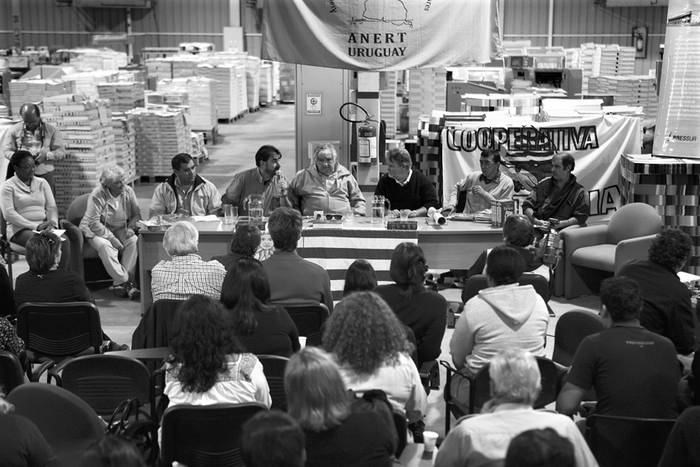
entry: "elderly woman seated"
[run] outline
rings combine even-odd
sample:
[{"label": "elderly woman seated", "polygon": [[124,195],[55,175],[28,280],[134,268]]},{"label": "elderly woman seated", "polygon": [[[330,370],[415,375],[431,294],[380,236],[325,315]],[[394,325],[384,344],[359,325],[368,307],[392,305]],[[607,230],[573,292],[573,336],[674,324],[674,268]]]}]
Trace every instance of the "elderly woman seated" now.
[{"label": "elderly woman seated", "polygon": [[[15,175],[2,184],[0,192],[0,208],[7,224],[7,237],[11,243],[24,247],[29,239],[34,235],[34,231],[41,231],[57,229],[59,225],[57,208],[54,197],[48,182],[42,178],[35,176],[35,161],[31,153],[23,150],[15,151],[10,160],[10,166],[14,169]],[[73,226],[63,226],[67,228],[66,235],[69,241],[61,242],[62,256],[61,269],[73,269],[69,262],[71,258],[71,245],[75,245],[81,233]]]},{"label": "elderly woman seated", "polygon": [[191,295],[200,294],[219,300],[224,279],[226,275],[226,268],[217,260],[205,261],[197,254],[199,233],[193,224],[187,221],[178,221],[167,229],[163,238],[163,248],[171,258],[170,260],[163,260],[156,264],[151,272],[152,280],[151,285],[153,300],[169,299],[174,300],[187,300]]},{"label": "elderly woman seated", "polygon": [[454,467],[468,465],[502,465],[511,439],[526,430],[537,428],[552,428],[561,436],[567,438],[574,446],[575,465],[579,467],[594,466],[598,465],[583,436],[572,420],[566,416],[550,412],[533,410],[533,406],[541,389],[541,377],[537,362],[534,356],[528,352],[520,350],[508,350],[498,354],[490,361],[489,374],[491,381],[491,399],[484,407],[480,415],[462,418],[448,434],[440,448],[435,463],[435,467]]},{"label": "elderly woman seated", "polygon": [[134,277],[138,253],[135,229],[136,224],[141,218],[139,206],[133,189],[124,183],[124,170],[117,166],[113,166],[104,170],[100,176],[100,183],[89,196],[86,211],[79,226],[87,241],[97,252],[107,272],[114,281],[111,290],[118,296],[136,299],[140,298],[140,292],[134,282]]}]

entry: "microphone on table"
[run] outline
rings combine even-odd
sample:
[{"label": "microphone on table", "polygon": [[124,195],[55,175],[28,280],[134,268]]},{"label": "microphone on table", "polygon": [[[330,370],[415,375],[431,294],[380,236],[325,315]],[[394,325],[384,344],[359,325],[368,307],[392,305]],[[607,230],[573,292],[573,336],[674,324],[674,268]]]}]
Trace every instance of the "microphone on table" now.
[{"label": "microphone on table", "polygon": [[439,225],[443,225],[446,223],[446,219],[439,210],[431,206],[428,210],[427,216],[432,220]]}]

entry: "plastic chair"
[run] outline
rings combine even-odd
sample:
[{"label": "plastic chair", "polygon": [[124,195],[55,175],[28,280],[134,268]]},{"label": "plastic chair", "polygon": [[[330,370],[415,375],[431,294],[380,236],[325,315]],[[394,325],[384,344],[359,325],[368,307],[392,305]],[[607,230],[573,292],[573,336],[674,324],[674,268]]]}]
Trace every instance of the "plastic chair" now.
[{"label": "plastic chair", "polygon": [[240,451],[240,442],[242,425],[258,412],[268,410],[263,404],[256,402],[240,404],[218,404],[207,406],[178,405],[170,407],[165,411],[162,421],[162,433],[160,465],[169,467],[174,460],[191,467],[226,466],[243,466]]},{"label": "plastic chair", "polygon": [[297,328],[299,335],[307,337],[306,345],[313,346],[319,346],[321,343],[322,329],[323,325],[329,316],[329,311],[325,304],[290,304],[280,303],[287,311],[294,322]]},{"label": "plastic chair", "polygon": [[0,392],[1,392],[7,395],[15,388],[25,382],[23,369],[19,358],[14,354],[7,351],[0,351]]},{"label": "plastic chair", "polygon": [[564,254],[564,296],[568,299],[581,295],[597,292],[603,279],[617,273],[625,263],[635,259],[647,259],[648,250],[656,234],[660,232],[663,226],[663,220],[654,207],[644,203],[632,203],[623,206],[612,215],[607,225],[596,225],[570,230],[562,231]]},{"label": "plastic chair", "polygon": [[89,405],[78,397],[63,388],[43,383],[28,383],[15,388],[6,399],[15,406],[15,413],[26,417],[34,422],[58,458],[58,465],[79,465],[84,452],[89,446],[104,436],[104,424]]},{"label": "plastic chair", "polygon": [[270,394],[272,400],[271,409],[278,409],[286,412],[287,408],[287,404],[286,393],[284,383],[284,373],[289,359],[284,357],[273,355],[256,355],[263,367],[263,370],[269,386]]},{"label": "plastic chair", "polygon": [[594,414],[585,419],[588,427],[587,440],[592,452],[601,467],[651,467],[657,465],[663,452],[666,441],[676,420],[671,419],[658,419],[629,417]]},{"label": "plastic chair", "polygon": [[560,316],[555,328],[554,339],[553,361],[566,367],[570,367],[574,356],[581,342],[586,336],[597,333],[605,329],[605,325],[603,321],[597,314],[584,310],[572,310]]}]

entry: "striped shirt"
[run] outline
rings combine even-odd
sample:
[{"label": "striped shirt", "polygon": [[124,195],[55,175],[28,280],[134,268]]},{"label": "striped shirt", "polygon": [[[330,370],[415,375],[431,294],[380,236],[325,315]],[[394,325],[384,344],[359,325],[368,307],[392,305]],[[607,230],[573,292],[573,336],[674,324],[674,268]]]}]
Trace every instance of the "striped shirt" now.
[{"label": "striped shirt", "polygon": [[224,266],[219,261],[203,261],[198,254],[188,254],[181,256],[175,256],[170,260],[162,260],[152,269],[152,290],[153,302],[162,299],[186,300],[191,296],[197,294],[208,296],[216,300],[220,298],[222,285],[226,274]]}]

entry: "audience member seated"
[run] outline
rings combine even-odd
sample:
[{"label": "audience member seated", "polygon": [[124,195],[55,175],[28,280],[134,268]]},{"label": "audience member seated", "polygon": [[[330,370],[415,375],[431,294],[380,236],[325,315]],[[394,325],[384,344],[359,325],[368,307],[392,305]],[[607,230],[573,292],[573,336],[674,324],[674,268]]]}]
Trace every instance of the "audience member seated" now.
[{"label": "audience member seated", "polygon": [[514,437],[510,442],[506,455],[504,467],[575,467],[574,447],[570,440],[560,435],[552,428],[527,430]]},{"label": "audience member seated", "polygon": [[400,211],[409,210],[408,217],[422,217],[426,216],[429,208],[436,208],[440,205],[435,188],[432,182],[421,171],[412,171],[412,160],[410,154],[404,149],[392,149],[387,152],[386,158],[387,166],[387,174],[381,177],[375,189],[375,194],[384,196],[390,201],[393,212],[398,218]]},{"label": "audience member seated", "polygon": [[356,292],[343,299],[337,306],[327,322],[322,342],[324,349],[334,354],[340,367],[343,380],[348,388],[360,394],[373,389],[379,389],[385,392],[394,408],[405,414],[411,422],[419,420],[425,412],[427,401],[417,368],[410,356],[412,348],[399,321],[389,307],[377,294],[370,292]]},{"label": "audience member seated", "polygon": [[390,307],[402,323],[410,327],[415,336],[419,364],[436,359],[440,354],[442,340],[446,326],[447,303],[444,297],[435,292],[426,290],[424,286],[425,274],[428,269],[423,251],[417,244],[405,242],[398,245],[393,252],[390,265],[390,277],[396,284],[381,285],[376,288],[376,292]]},{"label": "audience member seated", "polygon": [[196,164],[190,154],[180,153],[174,156],[171,161],[173,173],[168,179],[157,186],[152,197],[149,212],[150,217],[161,215],[203,216],[216,213],[220,206],[220,197],[216,185],[196,174]]},{"label": "audience member seated", "polygon": [[287,414],[278,410],[271,410],[267,412],[260,412],[255,415],[243,425],[241,441],[241,456],[246,467],[304,467],[306,460],[305,446],[306,442],[304,433],[299,424]]},{"label": "audience member seated", "polygon": [[700,466],[700,407],[696,406],[687,409],[679,416],[667,440],[663,454],[659,462],[658,467]]},{"label": "audience member seated", "polygon": [[[450,343],[450,350],[455,367],[465,376],[473,376],[497,354],[503,350],[515,348],[530,352],[536,356],[545,356],[544,346],[549,317],[546,303],[531,285],[518,285],[518,280],[526,266],[521,256],[515,249],[505,246],[500,246],[493,249],[487,259],[486,275],[490,287],[482,290],[465,304],[464,311],[457,321]],[[458,404],[468,413],[469,389],[469,379],[457,377],[452,379],[452,392]]]},{"label": "audience member seated", "polygon": [[286,310],[278,306],[270,305],[270,287],[262,264],[256,259],[244,257],[238,260],[224,278],[221,296],[221,301],[231,315],[237,338],[249,352],[256,354],[268,354],[279,355],[287,357],[300,348],[297,328]]},{"label": "audience member seated", "polygon": [[485,404],[480,415],[470,416],[461,418],[456,426],[449,432],[441,446],[435,461],[435,467],[461,467],[466,465],[495,466],[503,464],[511,440],[525,430],[551,428],[572,443],[574,450],[575,465],[581,467],[598,465],[583,436],[572,420],[566,416],[546,411],[536,411],[532,407],[541,389],[541,377],[536,358],[527,351],[510,349],[497,354],[490,362],[489,371],[492,399]]},{"label": "audience member seated", "polygon": [[[0,316],[0,351],[6,351],[14,354],[20,356],[24,349],[24,341],[18,336],[15,328],[9,320],[3,316]],[[0,394],[4,388],[0,386]]]},{"label": "audience member seated", "polygon": [[[515,249],[523,258],[525,265],[525,272],[529,272],[541,275],[549,281],[549,269],[543,264],[541,255],[538,254],[533,245],[535,236],[533,226],[527,216],[517,214],[508,216],[504,222],[503,231],[503,235],[504,245]],[[478,274],[486,274],[486,259],[491,249],[482,252],[475,262],[469,269],[467,273],[467,278]]]},{"label": "audience member seated", "polygon": [[[460,213],[473,214],[486,209],[490,209],[493,202],[497,200],[510,200],[514,193],[514,180],[501,172],[501,157],[499,151],[487,149],[481,152],[480,161],[481,171],[473,171],[453,187],[443,210],[446,216],[454,211]],[[459,201],[459,193],[465,193],[465,200],[463,206]]]},{"label": "audience member seated", "polygon": [[313,154],[313,162],[308,168],[300,170],[290,182],[288,192],[288,198],[294,208],[299,210],[304,216],[313,216],[315,211],[323,211],[327,214],[332,213],[351,215],[365,215],[366,203],[358,184],[353,175],[343,166],[336,161],[338,157],[335,147],[331,144],[323,144],[315,147]]},{"label": "audience member seated", "polygon": [[279,161],[282,157],[280,152],[276,147],[269,145],[262,145],[255,154],[256,167],[236,173],[222,197],[222,202],[231,204],[238,207],[239,214],[243,216],[249,216],[247,200],[253,195],[259,195],[262,199],[263,215],[267,216],[279,206],[290,206],[287,197],[288,184],[286,179],[280,171]]},{"label": "audience member seated", "polygon": [[151,287],[154,302],[161,299],[184,300],[195,294],[201,294],[218,300],[221,295],[222,284],[227,272],[224,267],[218,260],[203,261],[198,254],[198,246],[199,232],[193,224],[187,221],[178,221],[167,229],[163,238],[163,248],[171,258],[170,260],[162,260],[154,266],[151,273],[152,283]]},{"label": "audience member seated", "polygon": [[174,321],[174,331],[170,344],[171,354],[166,365],[164,394],[168,397],[171,406],[176,404],[209,405],[221,403],[261,402],[269,408],[271,404],[268,384],[263,372],[262,365],[255,355],[246,352],[234,336],[230,321],[221,305],[209,297],[196,295],[183,302]]},{"label": "audience member seated", "polygon": [[133,442],[119,436],[107,434],[100,440],[88,448],[85,452],[80,467],[146,467],[146,463],[138,449]]},{"label": "audience member seated", "polygon": [[649,249],[648,260],[638,260],[632,261],[623,266],[618,275],[632,278],[639,284],[643,305],[640,317],[640,324],[648,330],[666,337],[674,343],[677,353],[687,355],[694,350],[695,338],[693,313],[691,303],[691,293],[686,285],[681,282],[677,274],[689,259],[693,245],[689,234],[677,229],[666,229],[656,236]]},{"label": "audience member seated", "polygon": [[0,387],[0,458],[3,466],[24,467],[53,466],[57,465],[57,460],[46,440],[35,424],[23,416],[13,414],[14,406],[5,400]]},{"label": "audience member seated", "polygon": [[254,225],[239,224],[236,227],[230,246],[230,251],[227,255],[215,256],[211,258],[221,263],[225,268],[228,273],[239,258],[253,258],[261,242],[261,234],[258,228]]},{"label": "audience member seated", "polygon": [[337,366],[331,355],[316,347],[308,347],[291,356],[285,372],[285,387],[287,395],[288,412],[301,426],[306,436],[306,467],[347,466],[391,466],[393,455],[398,442],[392,415],[386,406],[377,405],[377,410],[368,410],[361,404],[354,400],[344,384]]},{"label": "audience member seated", "polygon": [[673,344],[669,339],[644,329],[639,322],[639,315],[643,305],[640,288],[634,280],[623,276],[603,280],[600,291],[601,316],[610,328],[584,338],[575,355],[564,386],[557,399],[556,408],[558,412],[571,416],[576,412],[585,393],[593,386],[598,399],[595,410],[596,414],[649,418],[673,418],[677,415],[676,398],[680,370]]},{"label": "audience member seated", "polygon": [[354,292],[361,291],[374,291],[377,286],[376,272],[370,263],[363,259],[357,259],[348,268],[345,275],[343,295],[344,297]]},{"label": "audience member seated", "polygon": [[100,184],[93,190],[88,199],[86,211],[79,225],[87,241],[97,252],[107,272],[113,280],[112,290],[115,295],[136,300],[140,298],[140,292],[134,283],[138,252],[137,245],[136,224],[141,218],[140,209],[133,189],[124,183],[124,170],[116,165],[103,170],[100,176]]},{"label": "audience member seated", "polygon": [[[35,162],[31,152],[20,150],[14,153],[9,161],[16,174],[0,185],[0,207],[7,226],[7,239],[11,242],[23,247],[36,231],[41,231],[57,229],[59,225],[57,208],[54,197],[48,182],[43,178],[34,175]],[[60,265],[61,269],[70,269],[71,250],[79,241],[80,232],[75,227],[66,229],[66,241],[62,242],[63,259]]]},{"label": "audience member seated", "polygon": [[262,263],[267,275],[271,289],[271,301],[277,303],[283,302],[290,303],[324,303],[331,312],[333,308],[333,299],[330,287],[330,279],[326,270],[318,265],[300,257],[296,251],[298,242],[301,237],[302,225],[302,218],[298,211],[285,207],[281,207],[273,211],[268,220],[268,228],[275,250],[273,254]]},{"label": "audience member seated", "polygon": [[590,208],[588,194],[583,186],[577,182],[575,177],[572,173],[575,167],[575,161],[572,155],[568,153],[559,153],[554,155],[551,162],[552,176],[545,178],[539,182],[531,192],[528,198],[523,204],[523,213],[530,218],[535,227],[549,227],[549,218],[558,219],[557,230],[573,225],[584,225],[589,215]]}]

